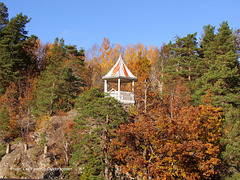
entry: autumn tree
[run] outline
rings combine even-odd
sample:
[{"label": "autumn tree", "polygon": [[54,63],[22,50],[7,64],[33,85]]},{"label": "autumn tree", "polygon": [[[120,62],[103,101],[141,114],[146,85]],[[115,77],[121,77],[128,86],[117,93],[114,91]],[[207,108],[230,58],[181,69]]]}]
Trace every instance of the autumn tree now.
[{"label": "autumn tree", "polygon": [[101,78],[102,76],[102,70],[101,65],[99,61],[95,59],[89,61],[87,61],[85,66],[84,73],[84,78],[86,85],[86,87],[91,88],[95,87],[99,88],[103,88],[103,82]]},{"label": "autumn tree", "polygon": [[8,136],[10,121],[10,119],[8,111],[6,106],[3,106],[0,112],[0,124],[1,122],[0,130],[0,138],[2,139],[6,139]]},{"label": "autumn tree", "polygon": [[114,63],[118,60],[119,56],[123,54],[124,53],[123,48],[119,43],[114,44],[112,47],[113,48],[112,52],[113,50],[112,57],[114,61]]},{"label": "autumn tree", "polygon": [[166,110],[166,106],[160,101],[157,108],[152,110],[151,115],[145,115],[143,114],[135,117],[133,122],[129,122],[120,126],[120,127],[117,131],[117,137],[111,141],[110,149],[110,153],[113,162],[117,164],[121,169],[129,178],[152,179],[210,179],[218,177],[218,170],[217,168],[220,162],[219,155],[220,154],[219,141],[221,135],[220,130],[222,118],[221,117],[221,108],[216,108],[212,106],[210,102],[194,107],[189,104],[187,99],[183,99],[180,97],[176,99],[182,99],[174,109],[173,115],[172,119],[169,115],[169,110]]},{"label": "autumn tree", "polygon": [[151,66],[155,66],[154,65],[157,61],[159,57],[159,49],[158,48],[153,46],[152,44],[148,50],[147,49],[147,54],[146,55],[150,62]]},{"label": "autumn tree", "polygon": [[[126,62],[128,67],[131,67],[138,58],[139,60],[139,54],[140,52],[141,56],[150,57],[152,57],[150,51],[148,55],[147,51],[148,52],[147,46],[146,46],[142,43],[137,43],[136,45],[132,45],[130,44],[126,46],[126,49],[124,55],[124,59]],[[152,58],[154,62],[155,59]],[[131,68],[130,70],[132,70]]]},{"label": "autumn tree", "polygon": [[146,112],[148,100],[149,91],[151,83],[150,72],[151,66],[149,61],[145,55],[144,57],[141,50],[139,53],[138,51],[138,57],[135,62],[133,62],[129,63],[129,66],[128,66],[132,73],[138,78],[138,82],[135,83],[135,88],[134,92],[135,96],[135,100],[137,101],[137,107],[142,107],[143,105],[143,111],[145,111]]},{"label": "autumn tree", "polygon": [[107,73],[114,64],[116,61],[115,62],[112,56],[113,54],[113,48],[111,46],[110,42],[108,38],[104,38],[103,42],[102,43],[100,48],[99,49],[101,63],[102,73],[103,73],[102,76]]},{"label": "autumn tree", "polygon": [[47,69],[45,68],[49,65],[49,61],[48,61],[50,58],[52,53],[51,51],[53,44],[49,43],[44,44],[39,40],[41,39],[36,39],[36,42],[33,42],[37,44],[36,45],[34,49],[32,50],[35,55],[37,59],[38,69],[39,70],[38,75],[43,71]]},{"label": "autumn tree", "polygon": [[86,86],[86,87],[90,89],[91,88],[95,87],[99,88],[103,88],[103,82],[101,78],[103,73],[102,72],[101,61],[99,55],[99,48],[97,44],[94,44],[91,49],[88,50],[86,56],[86,60],[84,72],[84,78]]},{"label": "autumn tree", "polygon": [[[17,85],[11,81],[10,86],[7,87],[6,90],[5,94],[1,97],[1,105],[3,112],[1,113],[5,113],[4,117],[5,116],[6,117],[6,113],[8,113],[9,119],[7,130],[8,128],[8,130],[5,135],[6,135],[5,139],[10,140],[18,136],[21,134],[20,128],[19,115],[19,107],[20,105],[18,97],[19,97],[19,94]],[[4,111],[4,107],[6,108]],[[5,120],[6,122],[6,119]]]},{"label": "autumn tree", "polygon": [[138,56],[137,51],[137,49],[135,48],[136,47],[130,44],[129,43],[126,47],[124,55],[124,57],[123,57],[129,68],[130,68],[132,63],[137,60],[137,54]]},{"label": "autumn tree", "polygon": [[162,96],[163,92],[164,80],[165,73],[165,69],[167,66],[170,60],[171,56],[171,51],[169,47],[164,42],[163,44],[160,51],[158,58],[154,65],[152,66],[151,75],[153,79],[153,81],[155,81],[157,82],[156,87],[160,90],[158,90],[161,96]]}]

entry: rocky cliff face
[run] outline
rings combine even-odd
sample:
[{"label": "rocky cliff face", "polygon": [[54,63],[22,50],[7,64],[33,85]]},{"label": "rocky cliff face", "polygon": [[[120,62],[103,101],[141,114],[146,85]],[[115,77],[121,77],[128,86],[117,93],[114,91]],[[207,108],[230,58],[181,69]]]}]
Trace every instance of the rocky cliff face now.
[{"label": "rocky cliff face", "polygon": [[20,144],[15,144],[11,146],[11,149],[10,153],[5,155],[2,159],[0,163],[0,178],[38,178],[43,179],[46,175],[48,172],[48,167],[51,167],[50,162],[50,158],[46,156],[43,154],[39,154],[38,158],[36,155],[36,147],[32,146],[30,146],[28,150],[24,151],[24,148],[21,142]]},{"label": "rocky cliff face", "polygon": [[69,159],[67,152],[68,148],[64,146],[68,139],[64,139],[60,136],[66,127],[66,124],[70,121],[72,122],[74,117],[76,116],[76,111],[72,111],[64,115],[51,117],[49,122],[49,126],[54,127],[49,131],[46,132],[46,145],[38,145],[41,138],[39,132],[31,132],[29,135],[31,141],[27,142],[28,144],[21,142],[17,143],[15,142],[11,142],[10,151],[9,153],[4,155],[0,163],[0,178],[18,178],[41,179],[46,179],[59,178],[63,169],[67,169],[67,162],[63,161],[66,159]]}]

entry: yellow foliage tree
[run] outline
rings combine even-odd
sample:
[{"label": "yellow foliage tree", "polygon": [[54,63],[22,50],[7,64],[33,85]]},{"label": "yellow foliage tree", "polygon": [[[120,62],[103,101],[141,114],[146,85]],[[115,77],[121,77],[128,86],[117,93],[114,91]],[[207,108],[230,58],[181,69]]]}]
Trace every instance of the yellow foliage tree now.
[{"label": "yellow foliage tree", "polygon": [[100,54],[100,60],[101,62],[102,74],[103,72],[102,76],[106,74],[114,64],[115,62],[113,58],[113,49],[110,44],[110,42],[108,38],[104,38],[103,43],[102,42],[101,46],[99,50]]}]

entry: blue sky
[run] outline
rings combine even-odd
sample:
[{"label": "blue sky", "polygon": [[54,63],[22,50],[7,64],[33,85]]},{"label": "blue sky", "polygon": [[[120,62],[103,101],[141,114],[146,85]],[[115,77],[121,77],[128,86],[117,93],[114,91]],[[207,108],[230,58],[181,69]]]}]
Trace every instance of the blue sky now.
[{"label": "blue sky", "polygon": [[240,17],[239,12],[240,4],[240,0],[144,0],[61,0],[3,0],[2,2],[7,6],[10,18],[21,12],[32,19],[26,28],[30,35],[36,35],[43,43],[50,42],[54,42],[56,37],[63,38],[66,44],[77,45],[78,49],[81,47],[87,50],[95,43],[101,45],[104,37],[109,38],[111,44],[118,43],[124,47],[129,44],[143,43],[148,46],[152,45],[160,48],[163,42],[167,43],[174,40],[175,35],[183,37],[189,34],[197,32],[200,38],[203,26],[210,24],[214,26],[218,29],[220,24],[224,21],[228,21],[231,28],[236,29],[240,28]]}]

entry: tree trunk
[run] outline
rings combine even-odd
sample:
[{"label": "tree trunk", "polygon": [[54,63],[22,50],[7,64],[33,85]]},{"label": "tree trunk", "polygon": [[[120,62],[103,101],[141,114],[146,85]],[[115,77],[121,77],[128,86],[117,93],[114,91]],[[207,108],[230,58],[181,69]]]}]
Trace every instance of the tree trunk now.
[{"label": "tree trunk", "polygon": [[65,157],[66,165],[68,166],[69,161],[68,154],[68,143],[66,141],[64,148]]},{"label": "tree trunk", "polygon": [[[54,101],[53,100],[54,93],[53,88],[51,94],[50,107],[50,115],[53,115],[53,105]],[[53,82],[52,88],[56,87],[55,86],[55,82]]]},{"label": "tree trunk", "polygon": [[163,87],[163,78],[164,72],[163,61],[162,59],[161,66],[162,67],[161,70],[162,70],[161,75],[160,88],[160,93],[162,97]]},{"label": "tree trunk", "polygon": [[103,151],[105,164],[105,172],[104,172],[106,180],[107,179],[109,179],[109,172],[108,168],[109,164],[109,161],[107,157],[107,153],[108,145],[109,140],[107,135],[108,133],[108,129],[107,131],[106,125],[110,123],[109,122],[108,116],[107,114],[106,119],[105,126],[103,135],[104,143]]},{"label": "tree trunk", "polygon": [[28,144],[26,143],[24,143],[24,151],[25,153],[28,149]]},{"label": "tree trunk", "polygon": [[189,73],[188,80],[191,81],[191,67],[189,67]]},{"label": "tree trunk", "polygon": [[144,111],[146,114],[147,110],[147,81],[146,78],[144,83],[145,85],[144,98]]},{"label": "tree trunk", "polygon": [[6,150],[6,154],[9,154],[11,151],[11,145],[9,144],[7,144]]},{"label": "tree trunk", "polygon": [[170,108],[170,116],[172,120],[173,118],[173,92],[171,90],[171,95]]}]

